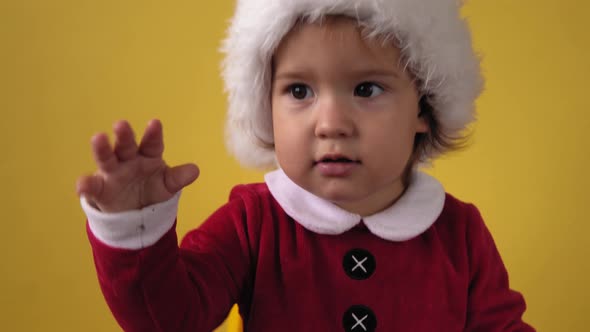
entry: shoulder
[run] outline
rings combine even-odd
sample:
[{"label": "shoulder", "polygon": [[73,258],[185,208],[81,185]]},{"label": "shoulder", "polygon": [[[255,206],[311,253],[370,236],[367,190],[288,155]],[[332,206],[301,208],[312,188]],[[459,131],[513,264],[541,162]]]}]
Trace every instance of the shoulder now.
[{"label": "shoulder", "polygon": [[272,195],[266,183],[250,183],[236,185],[231,189],[227,203],[220,207],[217,213],[226,214],[230,213],[233,219],[238,219],[242,221],[247,221],[248,224],[259,224],[263,219],[267,219],[277,215],[277,213],[283,211],[279,204]]},{"label": "shoulder", "polygon": [[476,205],[470,202],[463,201],[446,192],[445,205],[437,223],[443,228],[451,229],[456,232],[460,232],[470,246],[476,243],[483,242],[488,243],[493,240],[480,211]]},{"label": "shoulder", "polygon": [[210,219],[228,218],[228,216],[233,219],[256,218],[264,209],[268,208],[268,204],[272,197],[265,183],[250,183],[248,184],[240,184],[236,185],[230,190],[228,200],[216,209],[206,222]]},{"label": "shoulder", "polygon": [[482,216],[478,208],[473,203],[461,200],[449,193],[445,193],[445,202],[444,207],[439,217],[439,221],[447,223],[451,223],[460,225],[466,228],[481,227],[484,223]]},{"label": "shoulder", "polygon": [[236,185],[231,189],[228,201],[211,214],[200,226],[190,232],[185,239],[199,238],[199,241],[203,241],[203,237],[215,239],[218,242],[225,243],[227,239],[232,239],[229,241],[243,241],[250,246],[258,241],[260,235],[262,222],[274,213],[269,210],[273,208],[269,198],[270,194],[265,183],[253,183]]},{"label": "shoulder", "polygon": [[461,200],[449,193],[445,193],[445,201],[443,209],[437,220],[433,226],[437,231],[441,235],[445,234],[450,237],[457,239],[459,237],[467,240],[475,235],[481,236],[483,232],[487,232],[486,226],[479,210],[473,203]]},{"label": "shoulder", "polygon": [[259,214],[264,210],[276,208],[276,203],[266,183],[251,183],[249,184],[240,184],[233,187],[230,192],[227,205],[232,206],[240,206],[241,208],[245,208],[254,213],[253,209],[257,209]]},{"label": "shoulder", "polygon": [[462,219],[481,219],[481,216],[477,207],[473,203],[461,200],[451,194],[447,192],[445,195],[445,202],[443,210],[441,213],[441,216],[457,218]]},{"label": "shoulder", "polygon": [[235,199],[248,199],[246,200],[255,199],[262,199],[268,196],[270,196],[270,192],[266,183],[251,183],[247,184],[242,184],[236,185],[232,188],[230,192],[229,199],[231,201]]}]

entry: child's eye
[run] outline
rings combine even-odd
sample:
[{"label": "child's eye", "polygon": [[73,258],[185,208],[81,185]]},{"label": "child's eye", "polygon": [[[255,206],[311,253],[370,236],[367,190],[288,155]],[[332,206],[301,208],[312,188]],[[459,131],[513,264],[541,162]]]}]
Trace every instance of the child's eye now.
[{"label": "child's eye", "polygon": [[356,87],[354,91],[354,95],[357,96],[367,98],[371,97],[375,97],[379,95],[384,92],[383,88],[374,83],[368,82],[363,82]]},{"label": "child's eye", "polygon": [[302,84],[294,84],[288,87],[289,94],[290,93],[295,99],[301,100],[309,98],[314,96],[314,94],[310,87],[306,85]]}]

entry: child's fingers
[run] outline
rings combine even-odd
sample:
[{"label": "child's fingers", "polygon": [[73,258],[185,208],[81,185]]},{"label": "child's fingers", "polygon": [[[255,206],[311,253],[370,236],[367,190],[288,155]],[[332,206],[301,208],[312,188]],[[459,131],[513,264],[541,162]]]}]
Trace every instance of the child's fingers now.
[{"label": "child's fingers", "polygon": [[178,166],[167,169],[164,175],[164,183],[169,193],[175,193],[193,182],[199,177],[200,171],[198,167],[194,164],[186,164]]},{"label": "child's fingers", "polygon": [[141,141],[139,148],[139,153],[147,157],[156,158],[161,158],[164,148],[163,141],[162,126],[159,120],[155,119],[149,122]]},{"label": "child's fingers", "polygon": [[76,191],[79,196],[85,196],[89,201],[101,196],[104,184],[102,177],[97,175],[91,175],[89,176],[83,176],[78,179],[76,186]]},{"label": "child's fingers", "polygon": [[135,157],[137,153],[138,148],[135,139],[133,131],[131,127],[127,121],[120,121],[114,124],[114,131],[116,139],[115,144],[114,152],[117,157],[119,161],[126,161],[131,159]]},{"label": "child's fingers", "polygon": [[118,165],[118,160],[111,147],[106,134],[101,133],[92,137],[91,143],[93,152],[93,155],[99,169],[103,171],[108,173],[114,171]]}]

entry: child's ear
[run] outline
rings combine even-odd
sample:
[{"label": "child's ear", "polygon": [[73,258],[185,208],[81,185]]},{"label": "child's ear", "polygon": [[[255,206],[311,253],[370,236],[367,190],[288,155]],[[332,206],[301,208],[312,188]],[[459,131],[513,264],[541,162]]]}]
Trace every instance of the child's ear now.
[{"label": "child's ear", "polygon": [[426,96],[421,96],[419,102],[419,108],[417,117],[416,132],[419,133],[426,133],[430,131],[430,125],[433,118],[433,112],[432,108],[428,102]]},{"label": "child's ear", "polygon": [[429,132],[429,125],[426,117],[424,117],[421,111],[418,115],[417,119],[416,132],[419,133],[424,133]]}]

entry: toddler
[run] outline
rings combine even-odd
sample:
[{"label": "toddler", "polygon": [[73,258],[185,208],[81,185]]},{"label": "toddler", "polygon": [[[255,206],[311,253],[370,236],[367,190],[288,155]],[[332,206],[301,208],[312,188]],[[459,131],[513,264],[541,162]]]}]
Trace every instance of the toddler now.
[{"label": "toddler", "polygon": [[459,0],[239,0],[224,46],[225,57],[223,73],[229,97],[227,139],[230,150],[244,165],[276,169],[266,174],[264,183],[235,186],[227,202],[178,244],[175,230],[177,206],[181,189],[196,180],[200,170],[193,164],[170,167],[162,160],[163,147],[162,126],[158,120],[151,121],[138,145],[127,121],[116,122],[114,147],[103,133],[93,137],[92,147],[98,169],[95,175],[80,177],[77,188],[87,219],[87,227],[100,285],[110,309],[124,331],[211,331],[224,320],[233,304],[238,304],[245,331],[413,331],[535,331],[521,319],[526,307],[522,295],[510,289],[506,269],[477,208],[446,193],[439,181],[418,169],[439,155],[457,148],[463,141],[462,132],[474,117],[474,102],[484,85],[467,26],[459,14]]}]

